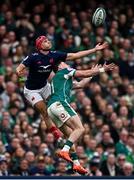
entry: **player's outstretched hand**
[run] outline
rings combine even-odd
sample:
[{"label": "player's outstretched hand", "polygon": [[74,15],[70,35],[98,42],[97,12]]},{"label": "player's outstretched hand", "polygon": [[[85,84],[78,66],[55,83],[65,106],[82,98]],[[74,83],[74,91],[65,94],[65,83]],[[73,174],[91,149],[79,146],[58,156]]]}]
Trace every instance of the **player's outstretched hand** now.
[{"label": "player's outstretched hand", "polygon": [[93,72],[98,72],[99,70],[102,66],[103,65],[96,64],[92,66],[91,69]]},{"label": "player's outstretched hand", "polygon": [[104,70],[107,71],[112,71],[117,69],[117,65],[116,65],[113,63],[107,65],[106,62],[103,66]]},{"label": "player's outstretched hand", "polygon": [[108,47],[108,43],[106,42],[102,43],[104,44],[99,43],[95,46],[95,50],[98,51],[102,50]]}]

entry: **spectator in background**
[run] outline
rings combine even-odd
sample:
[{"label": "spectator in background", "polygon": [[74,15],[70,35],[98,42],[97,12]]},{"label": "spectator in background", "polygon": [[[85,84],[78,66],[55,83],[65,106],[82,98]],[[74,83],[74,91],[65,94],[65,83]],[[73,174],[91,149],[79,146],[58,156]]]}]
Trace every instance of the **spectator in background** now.
[{"label": "spectator in background", "polygon": [[9,176],[11,173],[9,170],[8,164],[5,157],[4,156],[0,156],[0,176]]},{"label": "spectator in background", "polygon": [[106,176],[106,175],[109,176],[110,175],[111,176],[115,176],[119,175],[119,170],[116,164],[116,162],[115,155],[113,154],[108,154],[107,160],[103,162],[100,169],[103,175]]},{"label": "spectator in background", "polygon": [[27,153],[26,151],[25,158],[28,162],[29,166],[29,167],[34,165],[35,159],[35,155],[32,151],[28,151]]},{"label": "spectator in background", "polygon": [[134,175],[133,170],[133,164],[129,163],[130,162],[125,162],[123,166],[123,175],[126,176],[133,176]]},{"label": "spectator in background", "polygon": [[30,175],[37,175],[35,174],[44,175],[49,175],[49,172],[47,171],[45,165],[46,167],[45,162],[45,160],[43,156],[38,156],[37,159],[37,164],[33,167],[30,169]]},{"label": "spectator in background", "polygon": [[56,168],[57,166],[56,171],[58,171],[54,174],[57,176],[64,176],[68,174],[67,171],[67,163],[64,161],[62,160],[58,162]]},{"label": "spectator in background", "polygon": [[0,154],[4,154],[6,150],[5,151],[4,143],[3,145],[2,141],[0,141]]},{"label": "spectator in background", "polygon": [[118,154],[117,159],[117,165],[119,169],[119,174],[122,175],[123,175],[123,167],[126,161],[126,156],[123,154]]},{"label": "spectator in background", "polygon": [[19,169],[18,167],[16,174],[17,173],[18,175],[25,176],[29,176],[29,165],[27,160],[26,159],[22,159],[20,163]]},{"label": "spectator in background", "polygon": [[101,167],[99,167],[100,165],[100,158],[97,153],[96,155],[94,155],[91,159],[89,164],[90,168],[90,175],[95,176],[102,176],[102,173],[99,168]]},{"label": "spectator in background", "polygon": [[126,145],[128,136],[128,131],[126,129],[122,129],[120,133],[120,138],[119,142],[116,143],[116,153],[118,154],[122,154],[120,153],[127,155],[128,155],[128,149]]},{"label": "spectator in background", "polygon": [[1,97],[4,103],[4,108],[8,108],[11,95],[13,94],[11,93],[14,93],[16,88],[14,83],[10,81],[10,83],[9,81],[6,85],[6,87],[4,91],[1,95]]}]

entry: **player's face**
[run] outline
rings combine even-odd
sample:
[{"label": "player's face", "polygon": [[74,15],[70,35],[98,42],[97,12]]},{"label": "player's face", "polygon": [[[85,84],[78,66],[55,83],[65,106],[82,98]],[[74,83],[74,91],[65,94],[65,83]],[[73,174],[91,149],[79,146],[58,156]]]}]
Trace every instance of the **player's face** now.
[{"label": "player's face", "polygon": [[43,50],[50,50],[52,46],[51,40],[50,42],[47,38],[42,42],[41,47]]}]

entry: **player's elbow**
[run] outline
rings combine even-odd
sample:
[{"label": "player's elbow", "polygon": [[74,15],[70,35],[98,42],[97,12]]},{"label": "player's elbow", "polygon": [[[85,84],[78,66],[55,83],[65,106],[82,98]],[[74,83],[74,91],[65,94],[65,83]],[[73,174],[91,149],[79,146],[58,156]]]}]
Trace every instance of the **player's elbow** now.
[{"label": "player's elbow", "polygon": [[83,84],[79,82],[75,83],[75,85],[73,87],[73,89],[82,89],[83,88]]},{"label": "player's elbow", "polygon": [[84,126],[83,128],[82,126],[79,131],[80,131],[81,136],[84,134],[85,130]]},{"label": "player's elbow", "polygon": [[68,53],[67,56],[66,60],[72,60],[76,59],[76,53]]}]

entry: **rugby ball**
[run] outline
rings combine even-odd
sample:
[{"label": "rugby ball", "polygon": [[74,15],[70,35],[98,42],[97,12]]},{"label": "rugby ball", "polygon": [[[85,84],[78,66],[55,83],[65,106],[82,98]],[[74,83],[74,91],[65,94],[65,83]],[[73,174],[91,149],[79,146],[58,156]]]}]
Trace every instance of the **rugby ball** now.
[{"label": "rugby ball", "polygon": [[92,22],[95,26],[99,26],[103,24],[105,21],[106,16],[106,12],[104,8],[100,7],[96,9],[92,17]]}]

